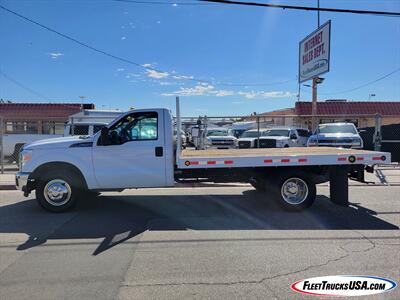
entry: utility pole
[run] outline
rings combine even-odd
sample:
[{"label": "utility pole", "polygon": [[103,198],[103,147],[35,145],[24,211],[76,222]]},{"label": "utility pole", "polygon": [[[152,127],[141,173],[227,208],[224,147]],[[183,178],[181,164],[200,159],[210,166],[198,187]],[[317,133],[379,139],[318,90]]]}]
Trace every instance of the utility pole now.
[{"label": "utility pole", "polygon": [[[317,117],[316,119],[317,111],[317,85],[319,82],[318,77],[314,77],[313,79],[312,86],[312,131],[314,131],[318,125],[317,124]],[[318,6],[317,15],[317,28],[321,27],[320,26],[320,10],[319,12],[320,4],[320,0],[317,0],[317,8]]]},{"label": "utility pole", "polygon": [[312,131],[314,131],[316,129],[317,125],[317,117],[316,119],[317,111],[317,78],[319,77],[314,77],[312,80]]},{"label": "utility pole", "polygon": [[85,100],[86,96],[79,96],[79,97],[81,100],[81,107],[83,110],[84,98]]}]

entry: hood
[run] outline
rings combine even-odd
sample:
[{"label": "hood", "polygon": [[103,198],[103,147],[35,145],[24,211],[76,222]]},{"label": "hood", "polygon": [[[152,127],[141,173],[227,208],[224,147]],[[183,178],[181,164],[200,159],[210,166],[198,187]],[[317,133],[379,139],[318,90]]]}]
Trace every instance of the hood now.
[{"label": "hood", "polygon": [[265,137],[260,137],[260,139],[276,140],[288,140],[289,138],[290,137],[280,136],[263,136]]},{"label": "hood", "polygon": [[70,136],[68,137],[62,137],[56,138],[46,139],[35,141],[25,146],[24,145],[24,149],[32,149],[30,150],[38,149],[42,149],[53,148],[51,149],[60,148],[66,148],[72,145],[73,144],[90,142],[94,141],[92,136]]},{"label": "hood", "polygon": [[[330,133],[322,134],[324,133],[319,133],[318,136],[318,139],[322,139],[327,138],[331,139],[338,138],[336,139],[345,138],[356,138],[360,136],[358,134],[348,133]],[[318,135],[312,135],[311,138],[316,138],[317,136]]]},{"label": "hood", "polygon": [[207,138],[209,138],[211,140],[236,140],[236,137],[232,136],[207,136]]}]

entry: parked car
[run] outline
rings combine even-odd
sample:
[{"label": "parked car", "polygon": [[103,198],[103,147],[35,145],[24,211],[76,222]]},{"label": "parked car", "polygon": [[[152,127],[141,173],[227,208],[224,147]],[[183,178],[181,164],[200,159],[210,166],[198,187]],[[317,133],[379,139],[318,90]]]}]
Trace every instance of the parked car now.
[{"label": "parked car", "polygon": [[236,122],[232,124],[231,128],[232,132],[232,135],[236,137],[236,138],[240,138],[244,132],[245,132],[249,130],[257,128],[257,124],[256,121],[239,121],[241,122]]},{"label": "parked car", "polygon": [[227,149],[236,148],[237,144],[237,139],[235,136],[231,135],[228,129],[224,128],[207,128],[206,135],[206,145],[208,148]]},{"label": "parked car", "polygon": [[[294,147],[305,146],[306,142],[299,136],[297,129],[289,127],[275,127],[269,129],[259,140],[259,148],[283,148]],[[257,139],[255,142],[255,146],[257,149]]]},{"label": "parked car", "polygon": [[256,129],[252,129],[244,132],[238,140],[238,148],[242,148],[240,149],[247,148],[255,148],[256,144],[256,142],[259,136],[261,137],[265,135],[269,130],[267,129],[260,129],[260,131],[259,131]]},{"label": "parked car", "polygon": [[318,146],[339,147],[346,148],[363,149],[363,141],[358,132],[357,129],[353,123],[327,123],[325,124],[320,124],[313,135],[309,139],[307,145],[308,147]]}]

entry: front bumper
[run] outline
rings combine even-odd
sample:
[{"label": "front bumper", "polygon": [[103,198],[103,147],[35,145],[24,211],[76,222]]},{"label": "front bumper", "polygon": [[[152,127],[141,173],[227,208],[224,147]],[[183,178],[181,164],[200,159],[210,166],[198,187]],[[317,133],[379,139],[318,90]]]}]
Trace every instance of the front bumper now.
[{"label": "front bumper", "polygon": [[17,189],[23,191],[25,195],[28,195],[30,191],[30,184],[32,181],[29,177],[31,173],[25,172],[17,172],[15,176],[16,185]]}]

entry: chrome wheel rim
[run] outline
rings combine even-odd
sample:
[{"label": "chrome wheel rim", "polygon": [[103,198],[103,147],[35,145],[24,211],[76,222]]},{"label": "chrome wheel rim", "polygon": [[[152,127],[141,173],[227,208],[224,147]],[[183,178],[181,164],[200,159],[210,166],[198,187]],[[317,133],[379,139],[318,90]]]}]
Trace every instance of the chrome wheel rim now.
[{"label": "chrome wheel rim", "polygon": [[299,178],[288,178],[283,184],[281,188],[281,195],[285,202],[292,205],[296,205],[300,204],[306,200],[308,195],[308,187],[305,181]]},{"label": "chrome wheel rim", "polygon": [[70,200],[72,193],[70,185],[65,181],[61,179],[55,179],[50,181],[46,184],[46,185],[43,192],[44,194],[45,199],[50,205],[55,206],[61,206],[65,204]]}]

